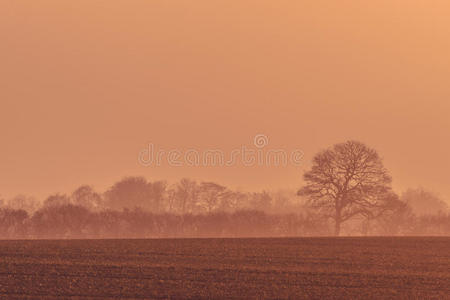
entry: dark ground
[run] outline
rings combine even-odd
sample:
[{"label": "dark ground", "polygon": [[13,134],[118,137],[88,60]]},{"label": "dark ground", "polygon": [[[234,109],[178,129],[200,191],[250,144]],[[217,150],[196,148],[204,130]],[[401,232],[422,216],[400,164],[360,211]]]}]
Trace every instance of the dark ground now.
[{"label": "dark ground", "polygon": [[7,299],[87,299],[115,298],[166,299],[232,298],[245,299],[278,298],[305,299],[369,299],[373,298],[418,299],[450,299],[450,238],[436,238],[385,237],[381,238],[296,238],[258,239],[180,239],[146,240],[64,240],[0,241],[0,299]]}]

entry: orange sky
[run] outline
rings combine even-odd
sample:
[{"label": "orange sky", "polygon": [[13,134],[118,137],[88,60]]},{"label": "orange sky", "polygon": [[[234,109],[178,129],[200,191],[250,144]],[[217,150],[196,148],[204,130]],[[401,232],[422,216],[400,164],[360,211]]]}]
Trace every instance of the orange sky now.
[{"label": "orange sky", "polygon": [[[449,171],[450,167],[450,17],[450,4],[446,1],[317,1],[177,1],[41,0],[17,1],[7,0],[0,3],[0,135],[2,139],[0,151],[0,195],[7,197],[20,193],[36,195],[41,198],[53,192],[69,192],[81,184],[93,184],[100,192],[125,175],[143,175],[151,179],[166,179],[173,181],[182,177],[213,180],[230,186],[251,189],[297,188],[301,183],[301,175],[313,155],[320,149],[348,139],[358,139],[377,149],[394,177],[394,186],[399,192],[408,187],[424,186],[450,199]],[[244,144],[251,145],[253,136],[259,133],[267,134],[272,148],[301,149],[305,154],[305,164],[301,167],[245,167],[241,165],[230,167],[143,167],[137,163],[138,152],[150,142],[164,149],[178,148],[217,149],[229,151]]]}]

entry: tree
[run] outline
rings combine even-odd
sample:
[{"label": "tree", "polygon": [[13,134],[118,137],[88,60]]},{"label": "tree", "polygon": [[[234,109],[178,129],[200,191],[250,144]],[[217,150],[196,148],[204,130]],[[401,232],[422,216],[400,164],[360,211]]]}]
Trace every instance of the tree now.
[{"label": "tree", "polygon": [[23,195],[18,195],[7,201],[7,207],[17,210],[23,209],[24,210],[31,214],[38,209],[39,205],[39,203],[34,197]]},{"label": "tree", "polygon": [[408,203],[399,200],[396,204],[394,209],[391,210],[384,214],[374,222],[373,230],[375,234],[380,235],[387,235],[391,236],[398,235],[407,235],[414,234],[415,228],[417,223],[417,219]]},{"label": "tree", "polygon": [[150,207],[153,212],[160,212],[162,211],[164,207],[163,206],[167,197],[167,182],[165,181],[156,181],[152,183],[150,181],[148,184],[151,190],[151,199]]},{"label": "tree", "polygon": [[169,211],[184,214],[193,212],[195,208],[198,199],[199,189],[198,184],[194,181],[187,178],[183,178],[177,183],[169,189],[168,193],[169,203]]},{"label": "tree", "polygon": [[125,208],[131,208],[140,207],[146,209],[151,209],[151,193],[152,195],[151,187],[148,183],[146,179],[142,177],[127,177],[114,184],[105,194],[106,199],[108,205],[112,208],[117,210],[121,210]]},{"label": "tree", "polygon": [[391,186],[391,178],[384,167],[381,159],[376,151],[357,141],[348,141],[333,146],[317,154],[313,159],[313,167],[304,174],[305,185],[298,191],[298,195],[306,197],[309,205],[316,209],[334,221],[334,232],[337,237],[340,233],[342,223],[358,215],[374,217],[378,217],[388,206],[393,197]]},{"label": "tree", "polygon": [[31,218],[32,233],[34,237],[45,238],[82,238],[87,232],[92,215],[88,209],[84,207],[68,203],[66,204],[49,205],[43,207],[35,212]]},{"label": "tree", "polygon": [[66,205],[70,203],[70,199],[64,194],[60,194],[58,193],[56,194],[51,195],[44,201],[43,206],[44,207],[49,207]]},{"label": "tree", "polygon": [[199,194],[200,201],[199,205],[205,209],[207,213],[211,212],[215,209],[217,209],[221,201],[222,196],[224,195],[227,190],[227,188],[213,182],[201,182],[199,189],[200,193]]},{"label": "tree", "polygon": [[[370,234],[372,230],[372,224],[374,220],[377,223],[390,223],[394,225],[393,221],[397,217],[403,218],[409,210],[409,206],[405,202],[401,201],[397,194],[391,191],[383,194],[378,198],[378,204],[373,206],[372,208],[364,211],[361,214],[364,218],[362,230],[362,234],[366,235]],[[374,224],[375,228],[379,225],[385,225],[383,224]],[[399,227],[396,223],[395,228]],[[393,233],[394,228],[393,227],[391,233]]]},{"label": "tree", "polygon": [[163,208],[163,205],[167,195],[167,183],[164,181],[149,182],[143,177],[126,177],[113,185],[104,195],[106,204],[111,208],[117,210],[121,210],[125,208],[133,209],[138,207],[148,211],[157,212],[161,212]]},{"label": "tree", "polygon": [[251,207],[254,209],[267,212],[268,211],[270,211],[272,204],[272,197],[265,191],[261,192],[251,194],[250,203]]},{"label": "tree", "polygon": [[244,206],[246,201],[247,201],[248,196],[245,194],[238,191],[234,191],[227,189],[221,194],[219,207],[217,208],[221,211],[229,212],[236,211],[240,206]]},{"label": "tree", "polygon": [[101,208],[102,203],[102,199],[100,195],[101,194],[96,193],[92,187],[87,185],[83,185],[78,188],[72,193],[71,198],[72,202],[76,205],[82,206],[90,210],[97,210]]},{"label": "tree", "polygon": [[25,221],[29,218],[28,214],[25,210],[19,209],[4,208],[0,208],[0,238],[13,238],[24,237],[26,232],[25,227]]},{"label": "tree", "polygon": [[441,199],[435,194],[422,188],[417,188],[415,189],[409,189],[403,193],[401,197],[403,201],[407,203],[411,208],[413,213],[419,216],[424,215],[442,214],[448,212],[448,206],[446,202]]}]

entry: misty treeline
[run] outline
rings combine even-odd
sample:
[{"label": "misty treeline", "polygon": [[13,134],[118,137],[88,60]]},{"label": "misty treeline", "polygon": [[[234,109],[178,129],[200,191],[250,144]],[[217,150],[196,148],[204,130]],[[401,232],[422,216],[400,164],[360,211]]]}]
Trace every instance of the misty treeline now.
[{"label": "misty treeline", "polygon": [[391,186],[392,179],[376,151],[357,141],[349,141],[332,146],[314,155],[311,169],[304,173],[303,185],[298,191],[258,192],[250,193],[231,189],[214,182],[197,182],[187,178],[170,185],[165,181],[149,181],[142,177],[125,177],[103,193],[96,192],[91,186],[85,185],[78,188],[70,195],[60,194],[51,195],[41,203],[31,197],[19,196],[6,200],[0,200],[0,238],[140,238],[163,237],[261,237],[355,235],[450,235],[450,215],[446,202],[433,193],[423,189],[409,189],[400,196],[395,193]]},{"label": "misty treeline", "polygon": [[[295,191],[288,191],[249,193],[231,190],[221,185],[210,182],[199,183],[185,178],[171,186],[163,181],[150,182],[141,177],[127,177],[116,183],[104,193],[99,193],[89,186],[81,186],[69,195],[59,194],[51,195],[42,203],[33,198],[20,195],[8,200],[2,200],[0,211],[0,238],[5,239],[28,238],[147,238],[170,237],[272,237],[297,236],[324,236],[333,235],[333,221],[309,205],[307,199],[297,196]],[[355,217],[343,226],[342,233],[350,235],[450,235],[450,218],[446,204],[434,194],[422,189],[410,189],[400,197],[398,206],[377,218]]]},{"label": "misty treeline", "polygon": [[148,181],[142,177],[125,177],[103,193],[98,193],[91,186],[85,185],[78,188],[70,195],[60,194],[51,195],[41,203],[32,198],[21,195],[4,201],[0,210],[0,238],[139,238],[174,237],[242,237],[321,235],[327,234],[327,226],[320,217],[303,209],[294,192],[260,192],[254,193],[235,191],[214,182],[198,182],[188,179],[183,179],[171,185],[164,181]]}]

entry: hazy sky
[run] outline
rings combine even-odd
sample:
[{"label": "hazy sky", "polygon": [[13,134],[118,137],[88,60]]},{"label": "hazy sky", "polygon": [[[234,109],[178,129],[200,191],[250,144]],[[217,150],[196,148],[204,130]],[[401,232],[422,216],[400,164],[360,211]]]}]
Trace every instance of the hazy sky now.
[{"label": "hazy sky", "polygon": [[[302,173],[315,153],[324,147],[349,139],[357,139],[378,150],[394,179],[394,187],[400,192],[408,187],[424,186],[450,199],[450,17],[449,1],[388,0],[384,1],[242,1],[119,1],[3,0],[0,4],[0,193],[5,198],[20,193],[36,195],[42,198],[53,192],[69,192],[85,182],[102,191],[124,175],[142,175],[150,179],[166,179],[173,181],[183,177],[216,181],[229,186],[256,190],[300,187]],[[244,145],[251,146],[256,133],[269,136],[268,148],[292,150],[300,149],[305,153],[302,167],[246,166],[238,164],[231,167],[175,167],[166,165],[143,168],[138,162],[138,152],[150,143],[162,149],[220,149],[227,153]]]}]

